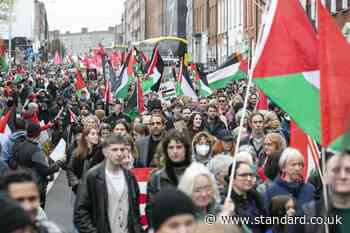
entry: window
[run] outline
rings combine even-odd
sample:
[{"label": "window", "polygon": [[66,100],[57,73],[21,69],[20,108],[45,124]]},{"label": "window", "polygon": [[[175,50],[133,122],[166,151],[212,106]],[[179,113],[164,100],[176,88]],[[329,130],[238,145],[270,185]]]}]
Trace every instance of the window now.
[{"label": "window", "polygon": [[342,0],[342,9],[348,9],[349,5],[348,0]]},{"label": "window", "polygon": [[336,13],[337,9],[336,4],[337,6],[336,1],[338,0],[332,0],[331,3],[331,10],[330,8],[331,12],[332,13]]}]

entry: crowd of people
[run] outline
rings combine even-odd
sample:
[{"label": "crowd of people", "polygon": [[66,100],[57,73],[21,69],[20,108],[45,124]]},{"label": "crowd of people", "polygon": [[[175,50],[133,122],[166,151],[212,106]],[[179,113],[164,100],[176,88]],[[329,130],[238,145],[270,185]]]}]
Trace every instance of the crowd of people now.
[{"label": "crowd of people", "polygon": [[[75,196],[73,219],[75,231],[81,233],[131,233],[152,232],[161,233],[184,232],[225,232],[280,233],[292,232],[309,233],[323,232],[344,233],[350,229],[350,153],[328,153],[325,173],[321,175],[317,171],[311,172],[306,180],[304,176],[305,157],[297,149],[289,147],[290,135],[290,120],[287,114],[271,102],[266,110],[257,109],[259,97],[257,87],[247,88],[247,80],[234,81],[225,89],[216,90],[211,96],[192,99],[181,95],[168,101],[162,101],[158,93],[150,92],[145,99],[145,111],[133,120],[124,110],[125,104],[118,100],[108,103],[104,102],[104,79],[102,75],[84,77],[89,93],[77,95],[74,84],[74,73],[65,67],[38,65],[34,74],[24,73],[19,78],[0,82],[0,107],[4,115],[11,110],[15,112],[11,127],[12,133],[2,141],[0,165],[0,186],[2,193],[0,197],[0,232],[9,233],[26,232],[41,232],[58,233],[64,231],[46,217],[45,208],[47,185],[53,175],[61,169],[66,171],[68,183]],[[318,216],[342,216],[342,224],[284,224],[280,223],[254,224],[253,219],[259,217],[305,216],[311,217]],[[147,183],[145,212],[148,226],[141,225],[140,198],[140,188],[133,172],[133,168],[154,168]],[[67,142],[66,155],[63,160],[53,161],[48,155],[62,138]],[[224,216],[249,217],[250,222],[220,226],[220,219]],[[205,225],[207,214],[218,216],[216,225]],[[246,114],[242,111],[245,94],[249,96]],[[328,190],[324,193],[322,182],[327,184]],[[232,188],[230,184],[230,174],[233,173]],[[232,196],[226,196],[230,187]],[[43,132],[47,133],[48,137],[43,138]],[[243,116],[243,126],[239,126]],[[239,148],[234,148],[239,140]]]}]

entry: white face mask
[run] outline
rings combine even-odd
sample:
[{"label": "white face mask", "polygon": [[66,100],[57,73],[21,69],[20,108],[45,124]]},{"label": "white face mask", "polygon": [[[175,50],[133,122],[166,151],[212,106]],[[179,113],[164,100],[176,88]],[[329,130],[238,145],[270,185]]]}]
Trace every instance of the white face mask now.
[{"label": "white face mask", "polygon": [[196,145],[196,148],[195,146],[197,154],[202,155],[204,156],[208,154],[210,149],[209,145],[204,144],[200,145]]}]

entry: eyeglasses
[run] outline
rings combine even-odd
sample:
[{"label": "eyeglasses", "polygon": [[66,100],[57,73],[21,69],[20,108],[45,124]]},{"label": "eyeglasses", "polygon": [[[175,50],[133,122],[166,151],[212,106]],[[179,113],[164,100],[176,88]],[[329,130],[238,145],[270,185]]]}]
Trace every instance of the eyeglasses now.
[{"label": "eyeglasses", "polygon": [[227,101],[223,100],[218,100],[219,103],[225,103]]}]

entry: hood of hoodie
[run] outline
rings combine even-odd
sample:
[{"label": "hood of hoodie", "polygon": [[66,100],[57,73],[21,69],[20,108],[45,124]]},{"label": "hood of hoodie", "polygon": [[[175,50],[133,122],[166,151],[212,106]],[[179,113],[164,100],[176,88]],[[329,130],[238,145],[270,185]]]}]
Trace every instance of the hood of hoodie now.
[{"label": "hood of hoodie", "polygon": [[14,141],[18,139],[23,137],[23,139],[26,135],[26,132],[24,131],[18,131],[10,135],[9,140]]}]

